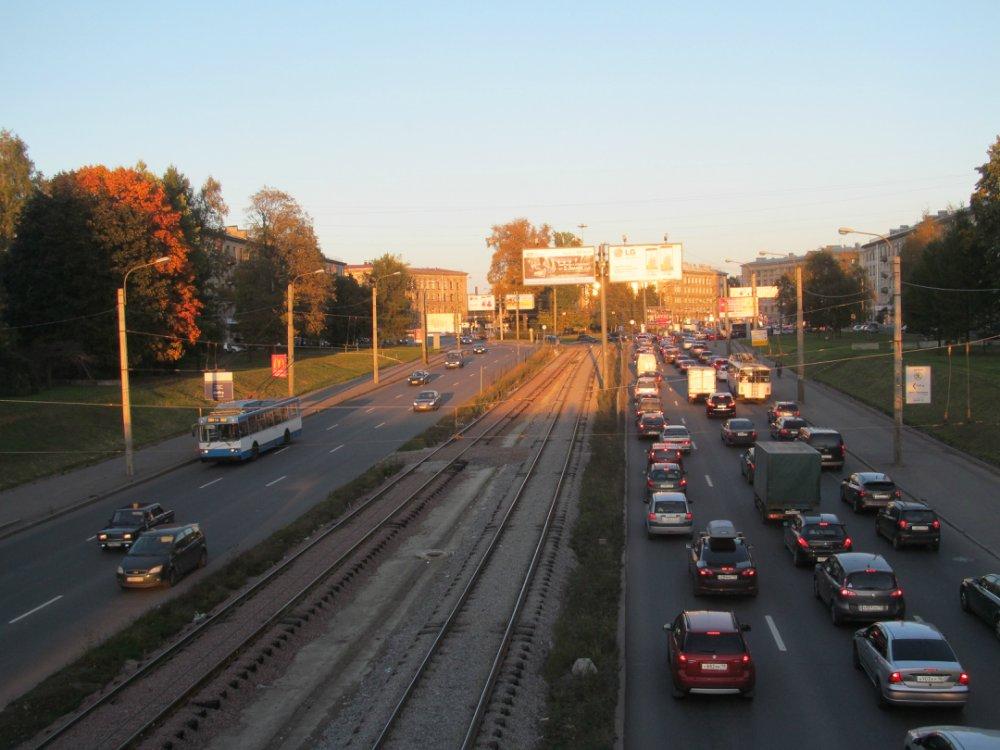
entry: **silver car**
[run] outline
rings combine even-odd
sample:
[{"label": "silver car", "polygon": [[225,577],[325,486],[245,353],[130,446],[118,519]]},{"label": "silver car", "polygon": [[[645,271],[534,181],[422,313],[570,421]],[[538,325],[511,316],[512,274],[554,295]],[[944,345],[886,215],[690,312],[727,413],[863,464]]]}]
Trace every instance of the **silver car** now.
[{"label": "silver car", "polygon": [[660,437],[659,442],[666,443],[670,447],[679,449],[685,453],[691,452],[693,445],[693,441],[690,433],[686,427],[682,425],[669,425],[663,429]]},{"label": "silver car", "polygon": [[643,377],[638,379],[634,388],[634,397],[636,402],[644,396],[650,396],[659,397],[659,386],[655,378],[647,378]]},{"label": "silver car", "polygon": [[654,492],[650,498],[646,521],[647,536],[651,538],[658,535],[680,535],[691,536],[693,527],[693,517],[689,507],[686,495],[680,492]]},{"label": "silver car", "polygon": [[882,621],[856,631],[853,638],[853,660],[856,667],[866,673],[878,691],[880,706],[901,705],[942,705],[960,708],[966,704],[969,691],[969,679],[944,636],[932,624],[910,621]]},{"label": "silver car", "polygon": [[437,410],[440,406],[441,396],[439,392],[435,390],[421,391],[413,401],[413,407],[414,411],[426,411]]},{"label": "silver car", "polygon": [[963,726],[927,726],[915,728],[908,731],[906,736],[904,750],[931,750],[940,748],[942,750],[1000,750],[1000,730],[986,729]]}]

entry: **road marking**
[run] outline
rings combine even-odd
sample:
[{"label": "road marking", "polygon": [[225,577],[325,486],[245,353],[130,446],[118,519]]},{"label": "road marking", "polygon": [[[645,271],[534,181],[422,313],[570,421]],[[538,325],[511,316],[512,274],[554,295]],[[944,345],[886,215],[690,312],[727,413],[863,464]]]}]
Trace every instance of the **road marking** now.
[{"label": "road marking", "polygon": [[783,652],[787,651],[786,647],[777,628],[775,623],[770,615],[766,615],[765,618],[774,639],[779,650]]},{"label": "road marking", "polygon": [[339,423],[338,423],[326,428],[326,431],[330,431],[334,429],[339,426]]},{"label": "road marking", "polygon": [[915,621],[919,623],[923,623],[924,622],[923,618],[918,615],[912,615],[912,619]]},{"label": "road marking", "polygon": [[679,406],[679,401],[675,399],[674,401],[674,405],[677,406]]},{"label": "road marking", "polygon": [[62,598],[64,595],[59,595],[46,602],[13,619],[7,624],[13,624],[37,612]]},{"label": "road marking", "polygon": [[374,429],[378,429],[385,425],[387,423],[383,421],[384,422],[380,423],[373,428]]},{"label": "road marking", "polygon": [[329,451],[331,454],[335,452],[344,447],[344,444],[341,444]]},{"label": "road marking", "polygon": [[216,483],[220,481],[222,481],[223,477],[220,477],[200,486],[199,489],[203,489]]},{"label": "road marking", "polygon": [[398,395],[394,396],[394,399],[398,399],[402,397],[403,394],[396,394]]},{"label": "road marking", "polygon": [[454,387],[459,385],[460,383],[460,381],[456,381],[451,385]]},{"label": "road marking", "polygon": [[376,407],[373,407],[366,410],[366,413],[371,413],[376,410]]},{"label": "road marking", "polygon": [[275,451],[274,455],[280,454],[281,453],[288,449],[287,445],[286,447],[283,447],[276,451]]},{"label": "road marking", "polygon": [[682,424],[686,425],[686,419],[683,417],[681,417],[681,420]]},{"label": "road marking", "polygon": [[86,542],[88,542],[92,541],[96,539],[96,535],[90,536],[92,537],[87,538]]},{"label": "road marking", "polygon": [[269,487],[287,478],[287,474],[282,476],[266,484],[265,487]]},{"label": "road marking", "polygon": [[711,477],[709,475],[705,475],[705,479],[709,487],[714,487]]}]

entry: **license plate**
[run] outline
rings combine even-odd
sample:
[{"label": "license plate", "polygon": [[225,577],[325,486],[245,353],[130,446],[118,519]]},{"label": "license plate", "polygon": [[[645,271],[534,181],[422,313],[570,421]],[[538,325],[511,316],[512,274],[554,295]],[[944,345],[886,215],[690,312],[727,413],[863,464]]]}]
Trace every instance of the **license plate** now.
[{"label": "license plate", "polygon": [[859,605],[858,607],[859,611],[866,612],[879,612],[884,611],[885,607],[882,605]]},{"label": "license plate", "polygon": [[920,525],[922,526],[913,526],[912,529],[914,531],[926,531],[930,528],[929,527],[925,525]]},{"label": "license plate", "polygon": [[708,671],[728,671],[728,664],[724,663],[712,662],[703,662],[701,666],[703,670]]},{"label": "license plate", "polygon": [[825,562],[828,558],[828,556],[816,556],[815,560],[819,563]]},{"label": "license plate", "polygon": [[728,410],[728,407],[722,406],[721,406],[714,407],[714,410],[719,411],[724,411]]},{"label": "license plate", "polygon": [[922,683],[940,683],[948,681],[948,677],[943,675],[916,675],[916,681]]},{"label": "license plate", "polygon": [[889,499],[889,494],[885,493],[873,493],[872,498],[878,500],[885,500]]},{"label": "license plate", "polygon": [[125,580],[129,583],[140,583],[145,579],[141,576],[127,576]]},{"label": "license plate", "polygon": [[733,574],[720,574],[717,579],[725,581],[737,580],[738,576]]},{"label": "license plate", "polygon": [[747,437],[748,435],[748,433],[744,432],[738,432],[737,435],[739,437]]},{"label": "license plate", "polygon": [[683,516],[677,515],[670,516],[660,516],[658,520],[662,523],[678,523],[683,520]]}]

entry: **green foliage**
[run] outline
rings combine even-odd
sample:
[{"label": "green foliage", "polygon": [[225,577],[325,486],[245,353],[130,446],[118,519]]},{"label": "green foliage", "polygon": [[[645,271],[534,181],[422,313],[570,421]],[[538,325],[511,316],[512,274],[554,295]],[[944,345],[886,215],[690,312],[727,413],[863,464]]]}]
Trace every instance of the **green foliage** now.
[{"label": "green foliage", "polygon": [[824,250],[807,255],[803,272],[803,315],[811,326],[830,326],[837,332],[850,324],[852,314],[858,319],[863,319],[863,298],[864,290],[860,269],[855,273],[849,274],[845,272],[831,252]]},{"label": "green foliage", "polygon": [[335,276],[332,281],[332,293],[327,302],[327,314],[325,338],[334,345],[345,344],[355,344],[359,338],[371,337],[370,291],[361,285],[351,276]]},{"label": "green foliage", "polygon": [[372,268],[368,278],[369,292],[372,284],[377,284],[377,297],[378,329],[380,340],[392,339],[397,340],[404,337],[408,328],[415,324],[416,316],[407,293],[412,287],[412,280],[407,267],[400,257],[389,253],[370,261]]},{"label": "green foliage", "polygon": [[562,232],[553,232],[553,245],[558,248],[565,247],[582,247],[582,240],[577,236],[571,232],[562,231]]},{"label": "green foliage", "polygon": [[27,145],[15,134],[3,128],[0,132],[0,253],[7,252],[15,236],[20,215],[31,196],[40,185],[41,178],[27,152]]}]

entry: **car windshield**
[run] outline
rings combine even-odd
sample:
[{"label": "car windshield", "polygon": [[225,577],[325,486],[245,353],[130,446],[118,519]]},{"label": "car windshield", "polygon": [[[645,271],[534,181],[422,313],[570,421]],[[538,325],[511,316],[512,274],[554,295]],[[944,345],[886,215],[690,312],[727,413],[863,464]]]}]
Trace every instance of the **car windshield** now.
[{"label": "car windshield", "polygon": [[685,637],[683,649],[685,653],[700,654],[740,654],[744,652],[742,640],[738,633],[725,633],[713,634],[688,632]]},{"label": "car windshield", "polygon": [[839,435],[817,434],[819,435],[813,435],[811,442],[813,445],[826,448],[838,448],[842,441]]},{"label": "car windshield", "polygon": [[849,574],[847,578],[847,588],[858,590],[875,591],[884,591],[896,589],[896,582],[893,574],[885,571],[863,571]]},{"label": "car windshield", "polygon": [[664,418],[657,416],[647,416],[649,415],[643,417],[643,425],[647,427],[658,428],[664,426]]},{"label": "car windshield", "polygon": [[642,399],[639,403],[640,410],[645,411],[659,411],[661,407],[658,399]]},{"label": "car windshield", "polygon": [[658,513],[686,513],[687,510],[685,502],[681,500],[658,500],[654,502],[653,512]]},{"label": "car windshield", "polygon": [[680,427],[666,427],[663,432],[663,438],[686,438],[690,436],[686,428]]},{"label": "car windshield", "polygon": [[738,419],[734,420],[731,420],[729,424],[730,429],[741,430],[748,430],[753,428],[753,424],[750,420],[744,419]]},{"label": "car windshield", "polygon": [[824,526],[817,524],[813,525],[808,525],[803,528],[802,534],[806,539],[827,540],[840,540],[845,538],[846,534],[843,526],[832,524]]},{"label": "car windshield", "polygon": [[893,661],[927,661],[956,662],[957,658],[947,642],[942,639],[905,638],[893,640],[891,651]]},{"label": "car windshield", "polygon": [[422,372],[414,372],[411,376],[411,378],[416,379],[420,379],[424,377],[424,373]]},{"label": "car windshield", "polygon": [[785,418],[781,423],[781,427],[791,429],[797,429],[806,426],[806,424],[804,420],[796,418]]},{"label": "car windshield", "polygon": [[930,524],[936,519],[935,512],[928,510],[906,510],[902,515],[905,520],[913,524]]},{"label": "car windshield", "polygon": [[869,481],[864,483],[865,488],[874,492],[884,492],[893,491],[895,487],[894,483],[890,482],[874,481]]},{"label": "car windshield", "polygon": [[677,453],[676,451],[666,450],[658,450],[653,452],[652,459],[658,462],[664,462],[670,460],[675,460]]},{"label": "car windshield", "polygon": [[144,513],[140,510],[130,510],[116,510],[110,523],[115,526],[134,527],[140,526],[143,522]]},{"label": "car windshield", "polygon": [[436,396],[435,392],[431,391],[426,391],[418,394],[418,399],[427,400],[433,400]]},{"label": "car windshield", "polygon": [[781,412],[785,412],[790,413],[798,411],[800,409],[796,403],[786,402],[782,402],[777,405],[776,411]]},{"label": "car windshield", "polygon": [[656,469],[650,472],[650,479],[654,481],[660,481],[679,480],[681,477],[681,472],[676,469]]},{"label": "car windshield", "polygon": [[155,534],[147,532],[139,537],[133,545],[129,554],[136,555],[162,554],[169,551],[174,541],[174,535],[170,534]]}]

